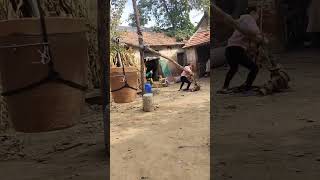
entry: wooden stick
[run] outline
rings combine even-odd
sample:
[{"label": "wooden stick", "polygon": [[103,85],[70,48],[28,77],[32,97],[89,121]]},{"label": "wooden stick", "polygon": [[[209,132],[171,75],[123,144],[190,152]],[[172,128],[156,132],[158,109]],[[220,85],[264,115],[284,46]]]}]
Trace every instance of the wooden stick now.
[{"label": "wooden stick", "polygon": [[[140,26],[140,19],[139,12],[137,6],[136,0],[132,0],[133,6],[135,17],[137,29],[137,31],[139,42],[140,47],[142,47],[144,46],[143,39],[143,35]],[[140,49],[140,62],[141,84],[142,94],[143,96],[145,92],[144,85],[145,74],[144,67],[145,67],[144,62],[144,52],[142,48],[138,48]]]},{"label": "wooden stick", "polygon": [[[153,49],[147,46],[144,46],[144,49],[154,54],[162,57],[168,60],[177,66],[180,70],[184,70],[184,67],[177,63],[176,61],[169,57],[164,55]],[[124,42],[120,42],[121,44],[125,44],[125,45],[140,49],[141,49],[141,47],[137,45],[130,43]],[[116,40],[112,40],[115,41],[116,43]]]},{"label": "wooden stick", "polygon": [[[110,41],[108,40],[110,37],[109,33],[107,33],[107,25],[110,19],[110,3],[104,0],[97,0],[98,11],[97,12],[98,36],[98,40],[99,56],[102,69],[102,74],[103,72],[101,87],[102,87],[101,92],[104,100],[103,103],[103,114],[104,132],[104,136],[105,146],[107,153],[108,156],[110,157],[110,117],[107,113],[110,112],[110,107],[108,103],[110,102],[110,87],[109,82],[106,77],[110,75],[110,61],[108,56],[109,52],[109,48],[106,47],[109,46]],[[107,170],[109,169],[108,167]]]}]

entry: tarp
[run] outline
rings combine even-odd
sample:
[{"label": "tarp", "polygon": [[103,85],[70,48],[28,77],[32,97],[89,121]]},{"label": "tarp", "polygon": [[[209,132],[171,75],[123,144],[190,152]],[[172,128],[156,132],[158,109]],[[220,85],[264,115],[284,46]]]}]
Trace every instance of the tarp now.
[{"label": "tarp", "polygon": [[159,62],[161,67],[161,69],[163,73],[164,77],[168,77],[172,76],[172,74],[169,67],[168,62],[167,60],[160,58]]}]

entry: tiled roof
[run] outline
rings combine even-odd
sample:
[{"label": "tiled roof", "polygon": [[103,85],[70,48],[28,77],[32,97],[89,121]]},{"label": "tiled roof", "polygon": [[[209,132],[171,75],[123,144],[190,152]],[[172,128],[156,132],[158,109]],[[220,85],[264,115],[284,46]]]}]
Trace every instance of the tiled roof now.
[{"label": "tiled roof", "polygon": [[186,48],[199,45],[204,44],[210,43],[210,30],[201,30],[203,31],[199,31],[194,34],[189,40],[183,48]]},{"label": "tiled roof", "polygon": [[[179,45],[183,45],[186,43],[181,42],[177,42],[175,38],[174,37],[170,37],[163,33],[153,32],[143,32],[143,36],[144,44],[151,46],[168,46]],[[136,32],[122,32],[120,39],[125,43],[133,44],[135,45],[139,45],[138,38],[138,36]]]}]

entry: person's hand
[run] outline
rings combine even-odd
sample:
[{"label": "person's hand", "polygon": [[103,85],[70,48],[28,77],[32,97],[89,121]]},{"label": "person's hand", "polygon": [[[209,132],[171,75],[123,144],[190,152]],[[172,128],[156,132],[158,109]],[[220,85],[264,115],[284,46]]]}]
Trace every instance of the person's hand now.
[{"label": "person's hand", "polygon": [[189,76],[194,76],[194,73],[189,71],[190,72],[187,72]]},{"label": "person's hand", "polygon": [[259,35],[256,35],[256,39],[257,43],[262,43],[263,41],[263,36],[261,34],[257,34]]},{"label": "person's hand", "polygon": [[269,43],[269,40],[264,36],[260,34],[256,36],[256,38],[258,42],[258,43],[267,44]]}]

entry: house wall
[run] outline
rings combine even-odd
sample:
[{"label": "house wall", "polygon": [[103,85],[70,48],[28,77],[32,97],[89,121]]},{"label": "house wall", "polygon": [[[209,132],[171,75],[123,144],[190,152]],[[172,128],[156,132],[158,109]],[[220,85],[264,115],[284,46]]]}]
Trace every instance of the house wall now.
[{"label": "house wall", "polygon": [[186,51],[187,58],[187,62],[193,65],[196,65],[197,63],[197,55],[196,48],[194,47],[190,47],[192,48],[187,48]]},{"label": "house wall", "polygon": [[209,21],[208,16],[206,16],[201,23],[198,30],[197,29],[197,33],[198,31],[207,30],[210,26],[208,25],[210,25]]},{"label": "house wall", "polygon": [[140,52],[138,48],[133,48],[134,52],[133,50],[134,54],[134,56],[136,64],[139,64],[140,67]]}]

